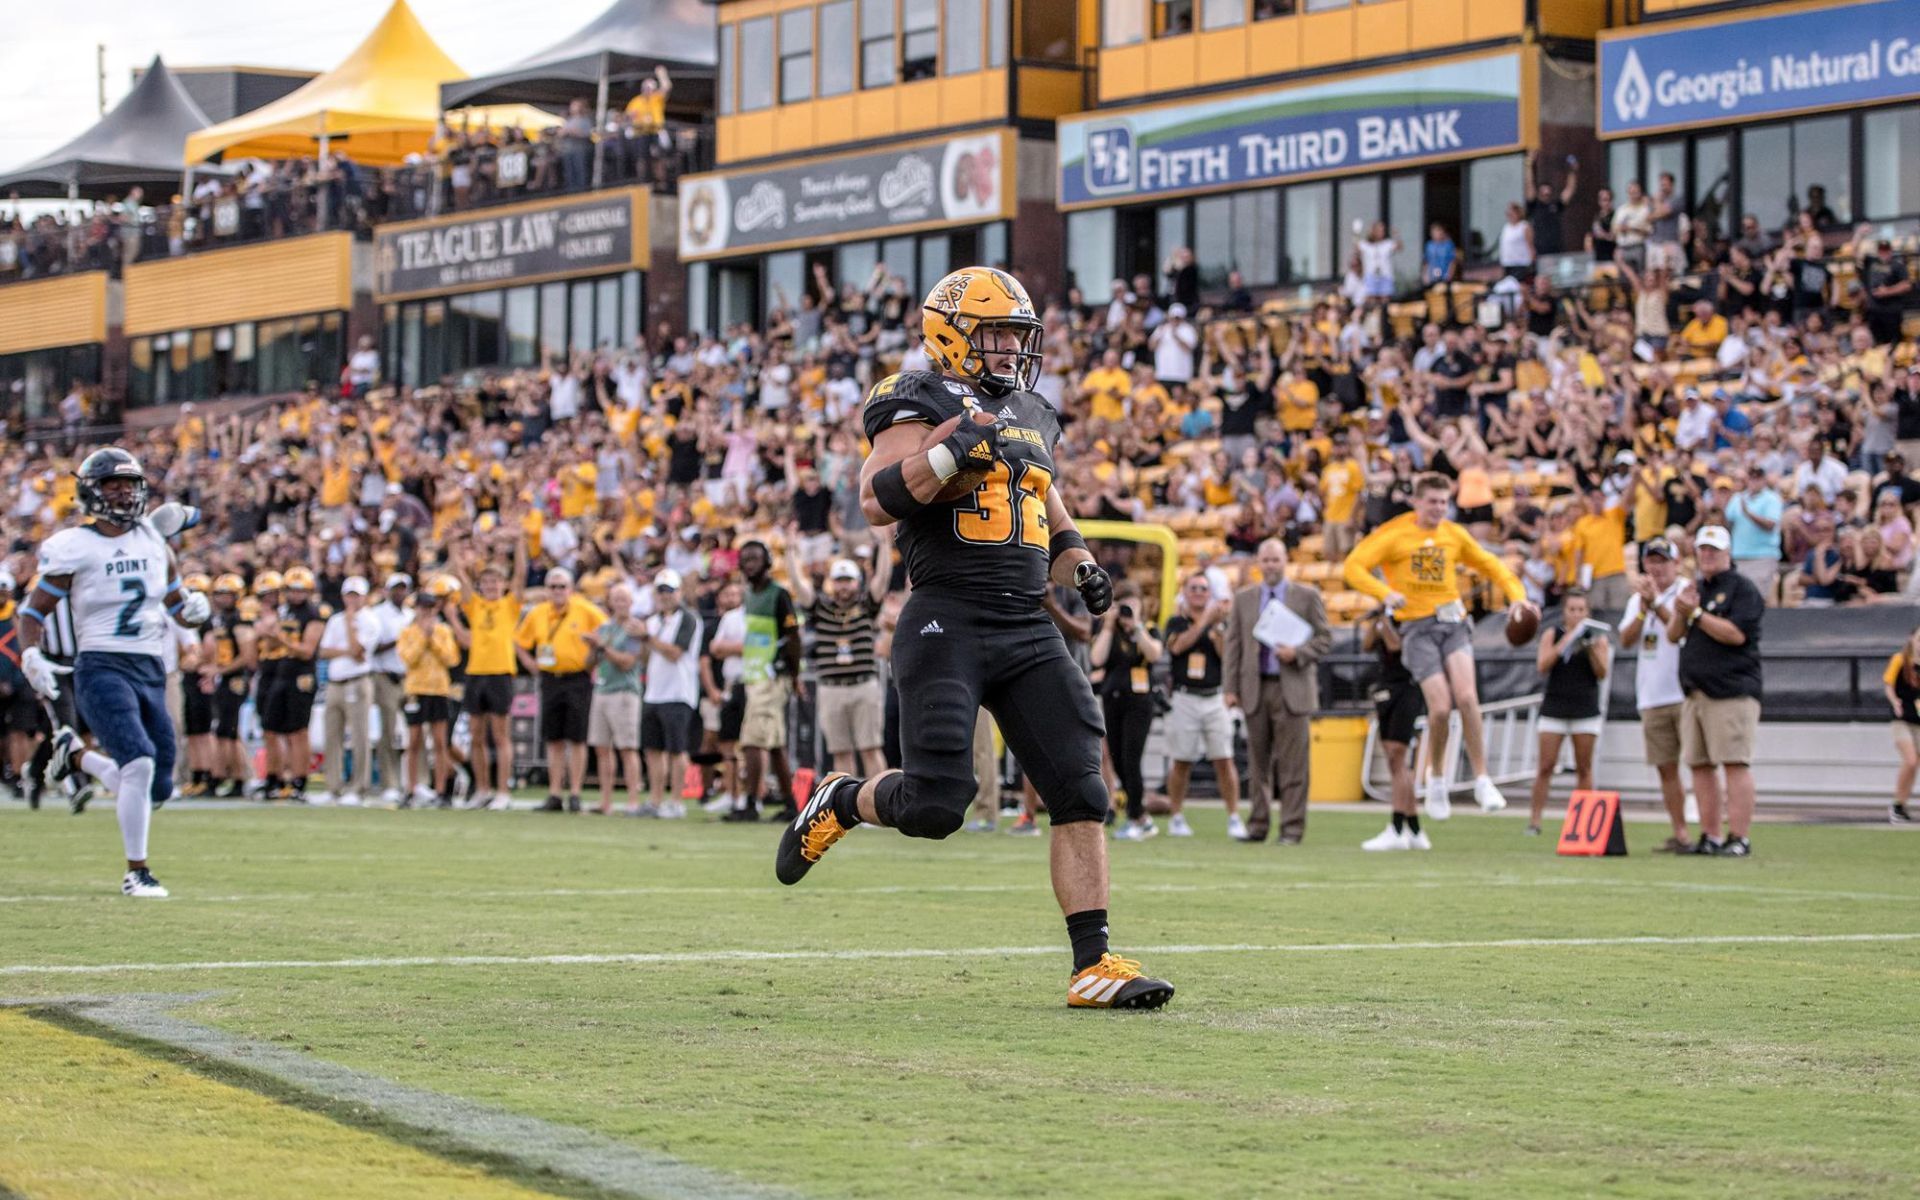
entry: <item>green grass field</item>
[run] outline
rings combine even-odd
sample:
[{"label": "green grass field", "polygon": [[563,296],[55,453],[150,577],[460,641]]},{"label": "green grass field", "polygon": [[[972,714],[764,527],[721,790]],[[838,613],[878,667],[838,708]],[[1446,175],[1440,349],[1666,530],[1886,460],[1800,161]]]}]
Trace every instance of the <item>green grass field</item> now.
[{"label": "green grass field", "polygon": [[[154,823],[154,867],[176,898],[139,904],[116,895],[118,841],[110,810],[79,817],[0,811],[0,998],[195,994],[172,1015],[405,1084],[592,1133],[750,1184],[810,1197],[1249,1196],[1912,1196],[1920,1173],[1920,1042],[1912,1035],[1920,978],[1920,840],[1883,827],[1761,826],[1751,862],[1653,857],[1656,826],[1629,824],[1635,856],[1564,861],[1512,819],[1463,816],[1437,828],[1431,854],[1366,855],[1356,845],[1382,822],[1374,813],[1315,813],[1304,848],[1229,844],[1218,811],[1198,815],[1199,838],[1112,846],[1115,942],[1180,989],[1159,1014],[1072,1013],[1063,1005],[1068,963],[1040,840],[961,834],[942,845],[856,832],[795,890],[772,882],[772,828],[511,814],[305,810],[164,811]],[[521,1170],[509,1139],[476,1171],[376,1113],[334,1114],[300,1095],[29,1008],[0,1023],[0,1047],[39,1044],[31,1083],[0,1081],[0,1196],[602,1195],[592,1187]],[[186,1106],[206,1077],[233,1088],[203,1102],[235,1145],[283,1146],[292,1117],[397,1149],[377,1165],[415,1183],[317,1184],[265,1151],[211,1172],[187,1122],[155,1121],[136,1180],[110,1144],[83,1138],[70,1106],[113,1105],[115,1072]],[[327,1153],[352,1166],[378,1157],[346,1140]],[[64,973],[43,968],[101,964],[173,967]],[[528,962],[554,956],[622,956],[620,961]]]}]

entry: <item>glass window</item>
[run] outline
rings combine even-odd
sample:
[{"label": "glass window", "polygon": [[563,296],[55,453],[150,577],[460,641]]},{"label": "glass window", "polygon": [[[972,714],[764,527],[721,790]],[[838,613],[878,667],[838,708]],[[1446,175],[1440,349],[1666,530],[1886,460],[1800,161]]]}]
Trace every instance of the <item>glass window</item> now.
[{"label": "glass window", "polygon": [[1224,288],[1229,270],[1233,269],[1236,249],[1231,196],[1222,195],[1195,199],[1192,212],[1194,232],[1193,245],[1200,286],[1205,290]]},{"label": "glass window", "polygon": [[1278,17],[1293,15],[1298,9],[1298,0],[1254,0],[1253,15],[1255,21],[1262,21]]},{"label": "glass window", "polygon": [[[881,257],[891,274],[901,277],[905,282],[910,295],[919,295],[921,290],[918,286],[915,240],[909,236],[887,239],[882,245]],[[929,280],[926,285],[930,288],[933,281]]]},{"label": "glass window", "polygon": [[767,255],[765,260],[766,294],[762,312],[766,312],[777,306],[784,306],[791,312],[797,309],[808,284],[804,253],[799,251],[786,251]]},{"label": "glass window", "polygon": [[1149,0],[1104,0],[1101,5],[1102,21],[1102,46],[1113,47],[1136,44],[1144,40],[1146,24],[1145,13]]},{"label": "glass window", "polygon": [[594,346],[595,350],[616,347],[619,343],[620,307],[620,279],[610,276],[595,281],[596,301],[596,319],[594,329]]},{"label": "glass window", "polygon": [[[259,385],[262,392],[297,391],[304,383],[304,373],[295,321],[290,320],[261,322],[258,327],[258,367]],[[419,377],[419,357],[421,341],[421,304],[406,307],[407,316],[402,321],[408,325],[410,362],[415,378]]]},{"label": "glass window", "polygon": [[[944,33],[944,59],[942,71],[948,76],[974,72],[981,68],[983,47],[982,0],[946,0],[946,19]],[[910,26],[909,43],[913,37]]]},{"label": "glass window", "polygon": [[834,277],[842,283],[853,283],[864,289],[878,260],[878,243],[869,241],[845,243],[837,248],[834,269]]},{"label": "glass window", "polygon": [[469,298],[468,316],[471,326],[473,364],[482,367],[497,366],[503,364],[503,320],[504,294],[497,290],[472,294]]},{"label": "glass window", "polygon": [[737,25],[723,23],[720,27],[719,61],[717,79],[717,100],[718,112],[722,115],[734,113],[738,71],[737,40]]},{"label": "glass window", "polygon": [[1175,249],[1192,245],[1188,222],[1189,208],[1186,202],[1182,201],[1160,206],[1155,212],[1155,241],[1154,260],[1151,269],[1157,287],[1160,281],[1158,275],[1159,265],[1165,262]]},{"label": "glass window", "polygon": [[1209,30],[1224,28],[1240,25],[1245,21],[1247,9],[1246,0],[1202,0],[1202,28]]},{"label": "glass window", "polygon": [[1010,0],[989,0],[987,20],[988,24],[988,68],[998,68],[1006,66],[1011,23]]},{"label": "glass window", "polygon": [[1194,0],[1155,0],[1156,16],[1156,36],[1165,37],[1189,34],[1193,31],[1193,12]]},{"label": "glass window", "polygon": [[980,229],[977,262],[1004,269],[1008,266],[1010,258],[1008,243],[1009,234],[1008,225],[1004,222],[995,222]]},{"label": "glass window", "polygon": [[634,349],[639,343],[643,321],[641,272],[629,271],[621,275],[619,344],[623,349]]},{"label": "glass window", "polygon": [[920,279],[928,290],[951,270],[951,243],[947,235],[931,235],[921,239],[919,249],[919,267]]},{"label": "glass window", "polygon": [[1277,188],[1233,195],[1232,223],[1237,250],[1233,258],[1232,267],[1241,271],[1244,283],[1249,287],[1271,286],[1279,281],[1280,239],[1280,197]]},{"label": "glass window", "polygon": [[1851,221],[1853,215],[1850,120],[1846,114],[1795,121],[1793,127],[1793,188],[1802,206],[1815,211],[1817,222],[1824,227]]},{"label": "glass window", "polygon": [[1721,235],[1729,235],[1734,227],[1731,218],[1730,140],[1726,135],[1698,138],[1694,144],[1694,164],[1691,214],[1695,220],[1708,226]]},{"label": "glass window", "polygon": [[541,287],[540,314],[540,362],[545,365],[565,355],[568,310],[567,289],[566,283],[549,283]]},{"label": "glass window", "polygon": [[745,112],[769,108],[773,102],[774,58],[772,17],[740,22],[739,79],[739,110]]},{"label": "glass window", "polygon": [[1686,140],[1647,143],[1644,186],[1650,195],[1658,195],[1661,173],[1671,174],[1674,178],[1674,193],[1685,207],[1689,193],[1689,181],[1686,162]]},{"label": "glass window", "polygon": [[780,98],[782,103],[800,102],[811,98],[813,86],[813,9],[798,9],[780,15]]},{"label": "glass window", "polygon": [[1772,234],[1789,223],[1796,209],[1791,173],[1782,168],[1792,160],[1792,137],[1790,127],[1783,125],[1746,129],[1741,136],[1742,184],[1741,193],[1744,212],[1756,216],[1763,229]]},{"label": "glass window", "polygon": [[1641,178],[1638,163],[1639,141],[1632,139],[1612,142],[1608,146],[1608,182],[1617,206],[1624,203],[1628,182]]},{"label": "glass window", "polygon": [[1364,234],[1379,217],[1380,182],[1379,176],[1361,176],[1343,179],[1337,182],[1338,220],[1343,240],[1356,235],[1354,231],[1357,223],[1359,234]]},{"label": "glass window", "polygon": [[534,286],[512,288],[505,294],[506,361],[509,366],[529,366],[537,362],[539,341],[538,310],[538,291]]},{"label": "glass window", "polygon": [[912,81],[931,77],[935,74],[939,49],[939,0],[904,0],[902,30],[901,77],[903,81]]},{"label": "glass window", "polygon": [[1066,217],[1066,243],[1068,254],[1068,267],[1073,285],[1079,287],[1087,303],[1099,303],[1107,297],[1109,284],[1116,272],[1116,209],[1106,208],[1071,212]]},{"label": "glass window", "polygon": [[594,328],[594,287],[592,281],[580,280],[570,284],[569,319],[567,345],[570,352],[591,351]]},{"label": "glass window", "polygon": [[[400,383],[417,387],[421,382],[421,366],[422,322],[421,305],[416,302],[402,305],[400,323]],[[259,326],[260,352],[260,382],[262,391],[272,390],[273,384],[269,382],[275,323],[267,322]]]},{"label": "glass window", "polygon": [[309,378],[325,384],[338,380],[345,363],[344,317],[340,312],[320,315],[309,351]]},{"label": "glass window", "polygon": [[851,91],[854,85],[853,71],[854,53],[853,20],[853,0],[837,0],[820,7],[818,39],[820,47],[818,93],[822,97],[840,95]]},{"label": "glass window", "polygon": [[686,288],[687,312],[687,327],[690,332],[706,333],[710,328],[710,290],[711,270],[709,264],[702,262],[688,264]]},{"label": "glass window", "polygon": [[1404,287],[1418,281],[1421,252],[1426,234],[1424,220],[1425,198],[1424,176],[1417,172],[1390,177],[1388,181],[1388,219],[1391,231],[1401,245],[1393,260],[1395,280]]},{"label": "glass window", "polygon": [[1474,161],[1468,165],[1468,259],[1485,260],[1496,256],[1500,231],[1506,223],[1506,205],[1526,198],[1522,156],[1511,155]]},{"label": "glass window", "polygon": [[1349,7],[1353,0],[1305,0],[1304,8],[1305,12],[1315,12],[1328,11]]},{"label": "glass window", "polygon": [[1285,238],[1286,280],[1293,282],[1328,279],[1334,274],[1333,237],[1333,191],[1330,182],[1291,186],[1286,189]]},{"label": "glass window", "polygon": [[449,373],[460,373],[473,366],[471,305],[473,298],[471,294],[453,296],[448,299],[448,312],[444,337],[446,349],[446,368]]},{"label": "glass window", "polygon": [[153,380],[154,358],[152,340],[148,338],[135,338],[129,342],[129,373],[127,389],[129,407],[142,407],[153,403]]},{"label": "glass window", "polygon": [[868,89],[894,83],[895,69],[894,13],[896,0],[860,0],[861,86]]},{"label": "glass window", "polygon": [[447,372],[447,358],[445,337],[446,315],[446,305],[444,301],[430,301],[423,304],[421,366],[424,384],[438,383]]},{"label": "glass window", "polygon": [[717,326],[723,329],[734,324],[755,319],[754,298],[758,285],[758,276],[750,266],[727,265],[717,268],[718,289]]},{"label": "glass window", "polygon": [[1886,219],[1920,213],[1920,106],[1867,113],[1863,122],[1865,178],[1864,215],[1867,219]]}]

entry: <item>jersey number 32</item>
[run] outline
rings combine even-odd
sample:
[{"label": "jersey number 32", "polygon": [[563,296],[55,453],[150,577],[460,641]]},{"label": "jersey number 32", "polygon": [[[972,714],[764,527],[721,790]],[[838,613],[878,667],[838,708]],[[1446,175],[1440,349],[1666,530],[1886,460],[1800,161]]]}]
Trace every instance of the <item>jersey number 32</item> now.
[{"label": "jersey number 32", "polygon": [[1027,460],[1010,465],[999,461],[972,496],[972,510],[962,509],[955,515],[956,535],[965,542],[984,545],[1007,544],[1015,540],[1016,524],[1019,544],[1045,551],[1049,548],[1049,528],[1046,503],[1053,476],[1051,470]]}]

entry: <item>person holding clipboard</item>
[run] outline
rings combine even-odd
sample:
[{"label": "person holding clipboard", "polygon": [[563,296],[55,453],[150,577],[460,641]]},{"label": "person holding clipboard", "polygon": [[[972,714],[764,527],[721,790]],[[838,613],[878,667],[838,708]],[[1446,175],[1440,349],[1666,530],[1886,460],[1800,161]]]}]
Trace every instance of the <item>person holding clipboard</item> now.
[{"label": "person holding clipboard", "polygon": [[1279,845],[1297,845],[1304,838],[1308,802],[1311,717],[1319,705],[1317,662],[1332,646],[1332,634],[1318,588],[1290,585],[1286,579],[1287,549],[1281,541],[1269,538],[1258,546],[1256,559],[1262,581],[1235,594],[1224,641],[1226,704],[1244,713],[1248,733],[1250,778],[1246,841],[1264,842],[1271,824],[1270,807],[1279,806]]}]

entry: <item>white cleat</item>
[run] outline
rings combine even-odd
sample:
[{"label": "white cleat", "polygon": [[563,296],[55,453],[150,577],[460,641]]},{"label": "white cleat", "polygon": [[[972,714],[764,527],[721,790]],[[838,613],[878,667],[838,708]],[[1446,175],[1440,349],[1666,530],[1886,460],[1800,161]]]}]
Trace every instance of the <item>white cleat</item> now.
[{"label": "white cleat", "polygon": [[438,803],[438,795],[432,788],[424,785],[414,787],[411,798],[414,805],[418,807],[429,807]]},{"label": "white cleat", "polygon": [[1171,837],[1190,837],[1194,835],[1183,813],[1172,815],[1168,822],[1166,833]]},{"label": "white cleat", "polygon": [[1372,852],[1403,851],[1411,849],[1409,835],[1403,830],[1396,830],[1390,825],[1379,833],[1361,843],[1361,850]]},{"label": "white cleat", "polygon": [[1227,835],[1232,840],[1245,842],[1248,838],[1248,831],[1243,818],[1236,813],[1228,818]]},{"label": "white cleat", "polygon": [[122,891],[124,895],[134,898],[147,898],[164,899],[169,897],[169,891],[155,879],[147,868],[142,867],[126,872],[122,882]]},{"label": "white cleat", "polygon": [[506,811],[512,809],[512,799],[507,793],[495,793],[485,807],[490,811]]},{"label": "white cleat", "polygon": [[675,799],[663,801],[658,808],[658,817],[662,819],[684,819],[686,815],[686,807],[683,801]]},{"label": "white cleat", "polygon": [[380,794],[380,801],[384,806],[396,809],[404,798],[404,794],[399,788],[387,788]]},{"label": "white cleat", "polygon": [[1437,777],[1432,777],[1427,781],[1424,809],[1429,820],[1442,821],[1448,820],[1452,812],[1448,786],[1445,781]]},{"label": "white cleat", "polygon": [[323,790],[310,794],[306,799],[306,803],[310,806],[332,806],[335,802],[335,798],[332,793]]},{"label": "white cleat", "polygon": [[85,748],[77,732],[69,726],[62,725],[54,735],[47,765],[43,775],[43,784],[49,787],[62,785],[80,773],[76,760],[77,752]]},{"label": "white cleat", "polygon": [[362,797],[356,792],[347,792],[338,798],[337,803],[342,807],[360,807],[364,804]]},{"label": "white cleat", "polygon": [[1144,841],[1159,835],[1160,831],[1150,818],[1143,818],[1138,821],[1128,821],[1116,830],[1113,835],[1115,840]]},{"label": "white cleat", "polygon": [[1488,776],[1482,774],[1474,781],[1474,792],[1475,800],[1482,812],[1489,813],[1500,811],[1507,806],[1507,801]]},{"label": "white cleat", "polygon": [[1432,844],[1424,830],[1416,833],[1408,832],[1407,837],[1407,850],[1424,851],[1431,850]]},{"label": "white cleat", "polygon": [[701,806],[703,811],[710,814],[723,814],[732,810],[735,806],[735,797],[722,793],[704,801]]}]

